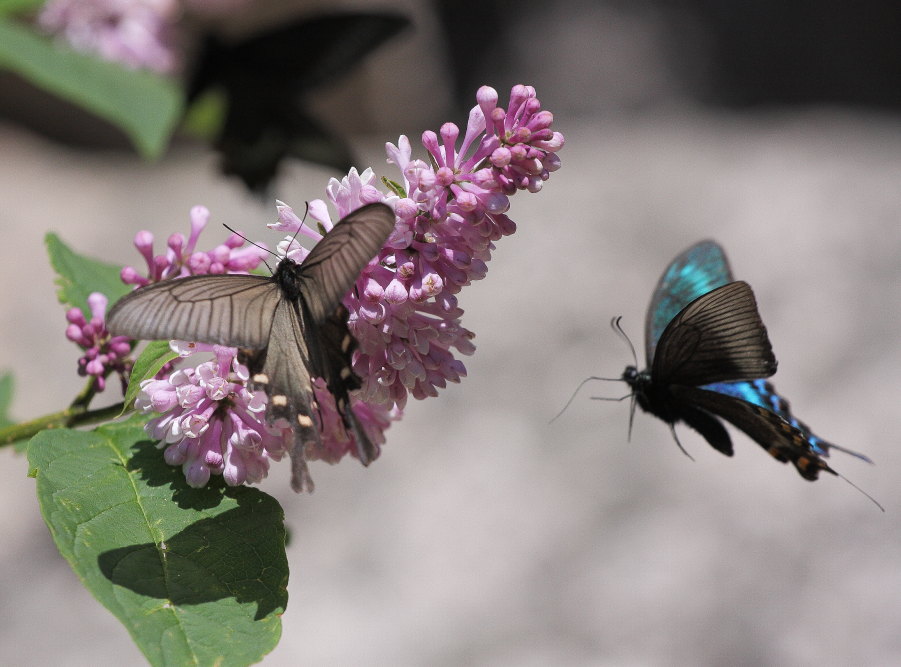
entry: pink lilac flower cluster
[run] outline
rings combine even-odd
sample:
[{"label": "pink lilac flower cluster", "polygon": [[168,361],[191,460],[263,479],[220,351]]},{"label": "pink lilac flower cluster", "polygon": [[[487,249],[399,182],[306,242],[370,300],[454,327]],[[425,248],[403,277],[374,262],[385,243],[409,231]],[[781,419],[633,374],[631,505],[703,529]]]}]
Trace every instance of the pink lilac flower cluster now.
[{"label": "pink lilac flower cluster", "polygon": [[143,276],[134,267],[126,266],[121,273],[121,279],[127,284],[142,286],[170,278],[192,275],[235,273],[247,273],[259,266],[267,252],[264,248],[250,245],[243,248],[244,238],[235,232],[222,244],[207,252],[196,251],[196,245],[200,234],[208,223],[210,215],[208,209],[202,206],[195,206],[190,210],[191,232],[187,239],[180,233],[173,233],[167,241],[166,254],[154,255],[153,245],[154,239],[150,231],[141,231],[135,236],[134,245],[145,259],[147,266],[147,275]]},{"label": "pink lilac flower cluster", "polygon": [[[428,131],[422,136],[429,162],[413,159],[409,140],[402,136],[397,145],[387,144],[388,159],[401,170],[401,183],[388,182],[391,192],[380,191],[371,168],[328,183],[327,194],[340,219],[365,204],[382,200],[396,212],[396,228],[380,252],[365,269],[343,302],[350,312],[348,326],[358,340],[352,366],[362,382],[362,389],[351,397],[352,410],[374,444],[385,443],[384,430],[400,416],[409,394],[419,399],[437,395],[437,390],[465,376],[465,367],[453,353],[473,354],[472,334],[461,325],[457,294],[463,286],[484,277],[495,241],[516,231],[507,214],[510,196],[521,190],[536,192],[560,165],[556,152],[563,146],[563,135],[550,129],[554,117],[542,109],[532,87],[515,86],[507,109],[499,108],[497,93],[487,86],[480,89],[461,143],[457,126],[445,123],[439,135]],[[289,432],[265,426],[262,399],[246,390],[247,370],[235,360],[235,349],[216,347],[216,365],[187,367],[167,377],[144,382],[137,404],[144,410],[164,413],[147,424],[151,434],[169,444],[166,460],[183,465],[192,485],[204,484],[210,474],[223,474],[228,484],[259,480],[268,471],[268,458],[279,459],[291,441]],[[194,207],[191,237],[171,236],[166,256],[153,256],[150,235],[139,234],[135,242],[149,266],[146,279],[130,267],[122,270],[123,281],[138,285],[184,274],[244,271],[261,257],[250,248],[240,250],[235,236],[211,253],[195,252],[196,238],[209,216],[205,208]],[[306,458],[335,462],[356,450],[324,382],[319,378],[313,382],[318,408],[314,413],[321,436],[321,449],[305,452]],[[318,240],[334,226],[328,205],[320,199],[309,203],[309,216],[318,223],[318,231],[306,226],[288,205],[277,201],[278,220],[269,227]],[[279,253],[300,263],[308,253],[292,236],[279,243]]]},{"label": "pink lilac flower cluster", "polygon": [[105,325],[104,321],[108,300],[106,296],[100,293],[93,293],[86,299],[92,316],[88,322],[80,308],[71,308],[66,315],[69,324],[66,330],[66,337],[84,349],[85,353],[78,361],[78,373],[82,376],[93,376],[96,390],[102,392],[105,388],[107,375],[111,372],[117,372],[121,377],[130,366],[128,359],[131,349],[130,339],[123,336],[111,337]]},{"label": "pink lilac flower cluster", "polygon": [[[263,392],[251,392],[247,387],[248,369],[237,361],[235,348],[172,340],[171,347],[187,362],[185,366],[162,379],[143,380],[135,405],[141,413],[163,413],[147,422],[146,431],[165,448],[164,457],[170,465],[181,465],[188,484],[196,488],[204,486],[212,474],[222,475],[228,485],[260,482],[267,475],[270,460],[280,461],[292,439],[288,423],[265,425],[264,416],[267,398]],[[198,357],[207,358],[212,351],[213,359],[197,362]]]},{"label": "pink lilac flower cluster", "polygon": [[[516,230],[507,214],[510,196],[521,190],[538,192],[551,173],[561,167],[557,152],[564,144],[564,135],[552,130],[553,114],[542,109],[532,86],[514,86],[507,109],[498,106],[497,91],[487,86],[480,88],[461,142],[459,128],[451,122],[442,126],[439,135],[427,130],[421,140],[428,153],[428,161],[413,159],[410,141],[402,135],[397,145],[387,144],[388,161],[400,168],[402,180],[389,195],[376,188],[376,177],[369,168],[360,175],[354,170],[340,182],[333,179],[326,190],[340,218],[364,204],[382,200],[393,208],[397,216],[396,229],[375,261],[371,262],[344,301],[350,312],[349,326],[359,343],[352,366],[363,382],[360,398],[373,406],[404,408],[408,392],[418,399],[437,395],[437,390],[465,376],[465,365],[452,353],[473,354],[472,333],[463,327],[456,295],[462,287],[485,276],[494,242]],[[270,227],[294,233],[301,222],[289,207],[279,202],[279,222]],[[309,215],[327,231],[333,226],[326,204],[319,199],[309,204]]]},{"label": "pink lilac flower cluster", "polygon": [[216,15],[233,10],[250,0],[49,0],[43,6],[38,17],[38,25],[49,33],[59,36],[76,50],[95,54],[106,60],[119,63],[131,69],[146,69],[163,74],[173,73],[180,68],[182,59],[180,48],[180,24],[186,11],[199,15]]},{"label": "pink lilac flower cluster", "polygon": [[175,49],[175,33],[173,23],[179,12],[179,4],[174,0],[51,0],[44,5],[38,18],[39,25],[49,33],[60,35],[76,50],[95,53],[105,60],[113,61],[134,69],[147,69],[161,73],[170,73],[177,68],[179,59]]}]

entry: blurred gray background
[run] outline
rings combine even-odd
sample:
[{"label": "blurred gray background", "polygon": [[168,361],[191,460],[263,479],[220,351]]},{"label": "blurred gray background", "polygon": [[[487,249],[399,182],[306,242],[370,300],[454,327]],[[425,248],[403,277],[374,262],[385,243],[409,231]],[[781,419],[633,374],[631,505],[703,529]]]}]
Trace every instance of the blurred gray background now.
[{"label": "blurred gray background", "polygon": [[[479,350],[465,361],[470,376],[435,399],[410,403],[405,418],[390,429],[382,457],[373,466],[313,464],[317,493],[298,497],[288,489],[287,466],[276,467],[261,488],[280,498],[292,533],[290,596],[281,643],[264,661],[269,665],[893,665],[901,662],[901,348],[899,344],[901,280],[901,122],[894,90],[873,73],[898,73],[891,53],[861,53],[843,43],[832,67],[803,41],[822,46],[829,36],[792,33],[803,53],[824,69],[793,74],[795,59],[774,30],[786,22],[761,4],[757,40],[705,22],[714,14],[742,19],[738,2],[491,4],[503,34],[459,36],[461,8],[395,1],[417,24],[316,102],[335,126],[350,122],[361,164],[393,178],[381,146],[403,132],[413,138],[449,119],[463,125],[477,85],[488,82],[506,98],[511,83],[533,84],[567,140],[559,170],[538,195],[517,194],[510,210],[519,232],[500,241],[487,278],[459,295]],[[74,150],[0,121],[0,224],[4,238],[2,366],[16,373],[15,417],[25,420],[63,407],[82,386],[41,240],[52,229],[79,251],[122,264],[139,263],[131,241],[137,229],[151,229],[160,241],[173,231],[187,232],[189,207],[203,202],[214,214],[205,245],[222,237],[213,225],[225,222],[272,244],[278,239],[264,228],[275,212],[217,174],[211,153],[185,141],[154,165],[125,152]],[[695,462],[680,454],[664,424],[641,413],[627,442],[628,404],[591,401],[590,396],[622,396],[624,385],[589,384],[558,421],[548,424],[583,377],[619,375],[632,357],[607,324],[617,314],[640,350],[645,309],[660,271],[680,250],[707,236],[724,244],[737,277],[753,285],[780,364],[775,383],[802,419],[829,440],[871,455],[874,467],[836,452],[832,465],[886,506],[885,515],[840,478],[808,483],[736,431],[734,459],[724,458],[686,428],[679,435]],[[88,594],[56,551],[39,514],[25,459],[6,448],[0,454],[3,542],[0,552],[0,664],[139,664],[144,660],[117,621]],[[278,197],[296,206],[322,195],[329,171],[295,163],[274,188]],[[797,4],[802,25],[818,25],[828,6]],[[491,27],[488,8],[467,17]],[[879,14],[869,17],[884,27],[895,25]]]}]

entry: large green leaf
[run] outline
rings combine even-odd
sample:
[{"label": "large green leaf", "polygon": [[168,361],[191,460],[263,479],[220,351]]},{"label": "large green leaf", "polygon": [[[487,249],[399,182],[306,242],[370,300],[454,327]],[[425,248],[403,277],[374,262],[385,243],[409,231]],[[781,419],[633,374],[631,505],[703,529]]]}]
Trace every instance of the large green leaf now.
[{"label": "large green leaf", "polygon": [[51,264],[57,274],[58,296],[60,302],[70,306],[81,308],[89,320],[91,316],[87,308],[87,297],[93,292],[100,292],[106,295],[112,303],[125,294],[129,292],[131,288],[120,280],[120,267],[83,256],[73,251],[55,234],[51,232],[46,234],[45,241]]},{"label": "large green leaf", "polygon": [[182,92],[176,83],[165,77],[146,71],[132,70],[68,48],[49,38],[38,35],[22,25],[0,18],[0,66],[15,72],[35,85],[75,104],[118,126],[129,138],[143,157],[154,158],[162,154],[181,115],[184,102]]},{"label": "large green leaf", "polygon": [[281,630],[280,616],[286,607],[288,574],[283,513],[277,501],[253,487],[226,488],[220,482],[199,490],[187,487],[180,469],[165,464],[161,452],[148,442],[138,420],[99,427],[96,431],[47,430],[32,438],[28,451],[31,475],[35,477],[41,512],[60,551],[92,594],[124,624],[151,664],[244,665],[257,662],[277,644]]}]

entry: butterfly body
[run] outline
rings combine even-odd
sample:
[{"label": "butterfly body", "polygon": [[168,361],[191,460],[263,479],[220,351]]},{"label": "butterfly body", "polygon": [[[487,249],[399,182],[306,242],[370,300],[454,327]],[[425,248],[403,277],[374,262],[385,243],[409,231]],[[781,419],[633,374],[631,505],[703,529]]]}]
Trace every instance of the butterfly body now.
[{"label": "butterfly body", "polygon": [[714,241],[702,241],[686,250],[673,260],[659,280],[646,317],[646,348],[648,368],[640,372],[635,366],[627,367],[621,378],[629,385],[637,406],[673,427],[681,421],[698,432],[716,449],[727,456],[734,455],[731,438],[720,420],[725,420],[743,431],[779,461],[792,463],[804,479],[815,480],[821,471],[837,474],[824,460],[832,447],[867,460],[864,456],[829,443],[813,434],[808,426],[793,416],[787,403],[766,379],[775,373],[777,364],[751,288],[746,283],[733,280],[725,254]]},{"label": "butterfly body", "polygon": [[283,418],[294,431],[292,486],[298,491],[313,488],[305,462],[305,449],[322,443],[314,415],[318,409],[313,387],[314,378],[322,378],[334,398],[348,436],[355,440],[358,458],[367,465],[378,453],[351,409],[349,392],[361,385],[351,370],[351,356],[356,343],[347,327],[347,311],[340,302],[368,262],[376,255],[394,228],[394,212],[385,204],[377,203],[364,206],[346,216],[317,244],[301,264],[284,257],[271,277],[244,275],[201,275],[160,282],[134,291],[117,302],[107,316],[107,328],[114,334],[139,339],[177,339],[240,347],[239,356],[249,369],[251,387],[267,392],[266,420],[271,424]]}]

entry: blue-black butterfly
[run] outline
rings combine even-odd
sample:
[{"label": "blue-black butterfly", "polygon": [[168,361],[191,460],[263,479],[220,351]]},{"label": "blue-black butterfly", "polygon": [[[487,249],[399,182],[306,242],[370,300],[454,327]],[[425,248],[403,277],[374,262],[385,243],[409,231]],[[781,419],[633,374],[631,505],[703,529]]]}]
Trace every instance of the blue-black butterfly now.
[{"label": "blue-black butterfly", "polygon": [[821,470],[838,475],[824,460],[834,448],[870,462],[866,456],[827,442],[812,433],[808,426],[793,416],[787,403],[764,378],[774,375],[777,363],[752,290],[747,283],[733,279],[724,251],[717,243],[707,239],[688,248],[672,261],[658,281],[647,313],[645,325],[647,370],[639,371],[636,366],[627,366],[621,378],[631,387],[634,403],[669,424],[675,438],[675,423],[682,421],[702,435],[715,449],[730,457],[733,453],[731,439],[720,418],[739,428],[779,461],[792,463],[804,479],[816,480]]}]

